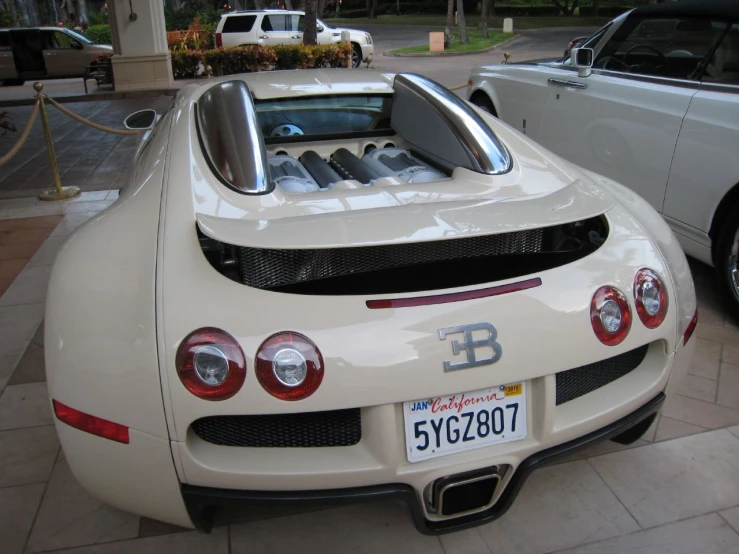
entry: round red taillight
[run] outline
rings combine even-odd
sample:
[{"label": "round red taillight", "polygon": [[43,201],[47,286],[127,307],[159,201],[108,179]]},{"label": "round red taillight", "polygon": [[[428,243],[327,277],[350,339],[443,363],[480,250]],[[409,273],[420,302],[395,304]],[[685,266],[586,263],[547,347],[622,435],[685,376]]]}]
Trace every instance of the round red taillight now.
[{"label": "round red taillight", "polygon": [[189,334],[181,343],[176,353],[176,365],[179,377],[185,387],[194,395],[205,400],[218,401],[227,399],[235,395],[243,385],[246,374],[246,362],[242,351],[238,343],[231,335],[217,328],[201,328]]},{"label": "round red taillight", "polygon": [[657,327],[664,321],[668,307],[668,299],[666,287],[658,275],[653,271],[644,267],[637,272],[634,281],[634,294],[636,311],[643,324],[648,328],[653,329]]},{"label": "round red taillight", "polygon": [[619,344],[624,340],[628,333],[631,325],[631,312],[626,297],[616,288],[609,286],[605,286],[598,289],[591,300],[591,323],[596,336],[604,344],[611,346]]},{"label": "round red taillight", "polygon": [[258,379],[263,388],[271,395],[282,400],[294,401],[306,398],[314,393],[322,382],[324,371],[323,359],[318,349],[313,342],[303,335],[293,332],[282,332],[271,336],[261,344],[256,355],[255,370]]}]

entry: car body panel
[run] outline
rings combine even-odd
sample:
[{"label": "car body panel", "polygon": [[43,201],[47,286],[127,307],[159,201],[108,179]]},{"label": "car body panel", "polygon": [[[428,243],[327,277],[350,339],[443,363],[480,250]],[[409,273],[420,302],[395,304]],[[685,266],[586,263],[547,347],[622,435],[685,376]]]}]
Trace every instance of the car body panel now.
[{"label": "car body panel", "polygon": [[[308,90],[325,96],[363,86],[355,71],[316,71],[233,76],[191,85],[181,91],[138,152],[131,183],[116,204],[77,230],[61,250],[51,275],[45,332],[49,395],[79,411],[130,427],[130,444],[115,443],[56,423],[71,468],[93,495],[117,507],[182,526],[198,523],[185,514],[180,484],[222,489],[271,491],[335,489],[397,483],[411,486],[423,505],[423,490],[436,479],[497,464],[509,467],[496,494],[500,496],[521,463],[537,453],[613,424],[660,396],[695,348],[695,340],[683,347],[683,331],[697,304],[686,260],[669,228],[643,199],[619,185],[560,159],[496,118],[476,111],[510,153],[512,169],[492,176],[458,168],[442,179],[422,185],[389,179],[382,183],[304,193],[242,194],[220,182],[205,157],[195,123],[195,102],[209,89],[229,80],[243,80],[258,97],[301,96]],[[342,247],[454,240],[594,218],[606,218],[609,233],[601,245],[585,256],[547,270],[477,285],[391,294],[295,294],[252,287],[224,276],[205,257],[198,230],[238,244],[283,248]],[[511,383],[525,383],[528,427],[524,440],[489,446],[414,463],[407,462],[402,402],[472,391]],[[358,408],[362,419],[362,440],[349,447],[249,448],[219,446],[198,437],[190,424],[203,416],[296,414]],[[197,397],[182,385],[174,360],[184,337],[201,327],[218,327],[236,339],[246,359],[246,380],[236,395],[215,403]],[[322,385],[309,397],[291,403],[276,398],[263,389],[255,375],[255,356],[262,341],[278,331],[297,331],[312,340],[322,352],[325,369]],[[629,297],[632,311],[634,275],[645,266],[660,274],[670,300],[665,321],[651,330],[635,318],[623,343],[608,348],[595,337],[590,317],[593,292],[604,284],[617,287]],[[644,347],[645,359],[627,375],[584,396],[556,405],[556,374]],[[464,362],[466,355],[441,336],[440,330],[484,321],[494,326],[503,356],[493,364],[445,372],[445,362]],[[403,308],[370,309],[366,301],[463,292],[530,279],[540,279],[539,286],[497,296]],[[283,150],[296,157],[310,147],[325,155],[340,145],[361,154],[368,140],[404,142],[396,129],[382,137],[270,143],[265,147],[269,156]],[[393,76],[367,76],[366,88],[388,92]],[[428,522],[444,519],[425,511]]]},{"label": "car body panel", "polygon": [[[704,84],[693,98],[681,128],[672,164],[670,168],[669,182],[663,212],[667,216],[706,233],[710,229],[716,209],[729,187],[739,184],[739,151],[736,146],[739,141],[739,86],[711,84]],[[701,201],[696,201],[698,195]]]},{"label": "car body panel", "polygon": [[[527,119],[527,133],[543,145],[573,162],[625,184],[644,197],[663,214],[686,248],[700,259],[712,264],[711,254],[712,242],[709,232],[714,224],[713,217],[720,202],[739,181],[736,153],[725,150],[739,139],[739,123],[732,116],[739,98],[739,86],[596,69],[587,77],[579,77],[568,59],[557,62],[487,66],[473,70],[468,96],[480,90],[490,97],[500,118],[521,130],[523,119]],[[632,12],[627,12],[614,20],[602,39],[592,44],[582,44],[593,49],[596,58]],[[547,91],[547,81],[553,78],[574,83],[573,87],[557,86],[555,91]]]}]

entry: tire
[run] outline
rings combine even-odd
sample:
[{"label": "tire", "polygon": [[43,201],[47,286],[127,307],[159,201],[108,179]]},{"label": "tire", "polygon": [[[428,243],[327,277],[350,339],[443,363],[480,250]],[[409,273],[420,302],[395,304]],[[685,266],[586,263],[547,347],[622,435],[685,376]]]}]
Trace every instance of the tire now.
[{"label": "tire", "polygon": [[497,118],[497,113],[493,104],[493,103],[487,95],[487,94],[480,92],[475,92],[470,99],[470,102],[484,111]]},{"label": "tire", "polygon": [[721,286],[728,299],[728,308],[735,320],[739,322],[739,205],[731,211],[723,226],[718,239],[718,247],[716,253],[716,265]]},{"label": "tire", "polygon": [[361,48],[358,44],[352,43],[352,68],[359,68],[362,62],[362,52]]}]

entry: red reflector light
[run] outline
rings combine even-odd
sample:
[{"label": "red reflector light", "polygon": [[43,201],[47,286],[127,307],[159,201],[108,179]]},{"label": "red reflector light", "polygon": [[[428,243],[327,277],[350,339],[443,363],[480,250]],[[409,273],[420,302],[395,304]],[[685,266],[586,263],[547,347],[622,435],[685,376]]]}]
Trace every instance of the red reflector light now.
[{"label": "red reflector light", "polygon": [[222,34],[220,33],[216,33],[215,36],[216,47],[219,48],[223,47],[222,46]]},{"label": "red reflector light", "polygon": [[129,444],[129,428],[122,425],[78,411],[53,399],[53,405],[56,416],[61,421],[73,427],[88,433],[121,443]]},{"label": "red reflector light", "polygon": [[656,328],[664,321],[668,307],[668,299],[666,287],[657,274],[653,271],[644,267],[636,273],[634,281],[633,289],[637,314],[642,322],[647,328],[652,329]]},{"label": "red reflector light", "polygon": [[534,278],[518,282],[482,289],[447,294],[417,297],[390,299],[370,300],[366,301],[366,306],[371,309],[380,309],[410,307],[425,306],[491,297],[533,288],[541,286],[542,282],[540,278]]},{"label": "red reflector light", "polygon": [[686,345],[692,336],[696,328],[698,319],[698,310],[697,308],[684,334],[684,339],[683,344]]},{"label": "red reflector light", "polygon": [[591,324],[598,339],[604,344],[611,346],[619,345],[626,337],[631,327],[631,312],[626,298],[622,292],[612,286],[605,286],[598,289],[591,300]]},{"label": "red reflector light", "polygon": [[281,332],[270,337],[261,344],[256,355],[255,370],[258,379],[263,388],[270,394],[278,399],[290,401],[301,400],[313,394],[321,384],[324,373],[324,367],[322,355],[313,342],[303,335],[293,332]]}]

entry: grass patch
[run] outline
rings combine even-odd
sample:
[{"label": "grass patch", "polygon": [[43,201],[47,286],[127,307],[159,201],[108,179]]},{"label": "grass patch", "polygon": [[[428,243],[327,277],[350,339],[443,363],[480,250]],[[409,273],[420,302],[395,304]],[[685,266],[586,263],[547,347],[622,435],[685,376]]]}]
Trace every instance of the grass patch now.
[{"label": "grass patch", "polygon": [[[481,51],[496,45],[512,37],[511,34],[495,31],[488,31],[489,37],[485,39],[482,35],[482,31],[477,29],[468,29],[470,44],[462,44],[459,40],[459,30],[453,32],[455,39],[450,46],[444,51],[447,53],[455,53],[476,52]],[[429,53],[429,44],[407,47],[390,51],[389,53],[398,54],[421,53]]]},{"label": "grass patch", "polygon": [[[355,27],[365,25],[414,25],[439,28],[444,28],[447,18],[443,15],[383,15],[375,19],[363,18],[347,18],[325,19],[330,24],[346,27]],[[611,18],[602,18],[571,16],[555,16],[553,17],[521,17],[513,18],[514,30],[520,30],[563,27],[600,27],[609,22]],[[473,29],[479,25],[480,15],[471,15],[466,18],[468,28]],[[488,18],[488,27],[492,29],[503,27],[503,18]]]}]

